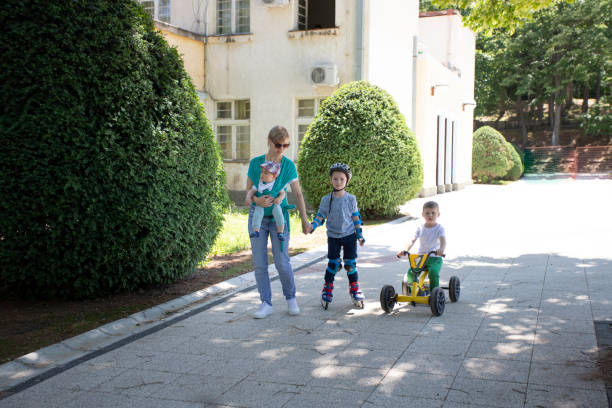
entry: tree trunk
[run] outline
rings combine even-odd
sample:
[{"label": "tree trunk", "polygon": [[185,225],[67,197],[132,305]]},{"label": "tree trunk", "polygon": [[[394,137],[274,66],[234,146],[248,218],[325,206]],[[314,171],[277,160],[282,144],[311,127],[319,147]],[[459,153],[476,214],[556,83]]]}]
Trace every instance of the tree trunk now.
[{"label": "tree trunk", "polygon": [[558,146],[559,144],[560,138],[561,122],[562,104],[558,103],[556,105],[555,103],[554,116],[554,121],[552,139],[552,145],[554,146]]},{"label": "tree trunk", "polygon": [[544,113],[543,108],[544,103],[543,102],[539,102],[537,105],[537,113],[538,125],[541,125],[544,117]]},{"label": "tree trunk", "polygon": [[550,96],[552,97],[549,97],[548,106],[548,112],[549,124],[551,128],[554,126],[554,111],[555,103],[554,96]]},{"label": "tree trunk", "polygon": [[[552,146],[558,146],[559,144],[560,136],[561,120],[562,104],[559,102],[561,94],[561,91],[557,90],[553,95],[554,107],[554,113],[552,131]],[[553,80],[554,88],[559,90],[561,80],[559,75],[554,75]]]},{"label": "tree trunk", "polygon": [[596,80],[595,95],[596,102],[599,102],[601,95],[601,72],[598,72]]},{"label": "tree trunk", "polygon": [[570,110],[573,104],[574,85],[573,82],[569,82],[566,88],[566,99],[565,110],[568,111]]},{"label": "tree trunk", "polygon": [[587,113],[588,111],[588,105],[589,89],[587,84],[584,84],[583,87],[583,96],[582,109],[582,113]]},{"label": "tree trunk", "polygon": [[523,108],[523,103],[520,97],[521,96],[517,96],[516,103],[516,110],[519,116],[519,122],[521,131],[522,139],[522,145],[523,149],[527,144],[528,140],[528,135],[527,128],[525,120],[525,116]]}]

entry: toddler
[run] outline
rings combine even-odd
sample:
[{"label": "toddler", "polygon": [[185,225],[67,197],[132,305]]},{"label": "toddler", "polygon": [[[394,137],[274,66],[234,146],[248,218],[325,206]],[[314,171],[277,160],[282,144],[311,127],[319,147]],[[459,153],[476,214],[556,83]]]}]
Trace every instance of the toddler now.
[{"label": "toddler", "polygon": [[[423,206],[422,215],[426,222],[418,227],[413,238],[408,245],[406,251],[401,251],[396,254],[398,258],[404,255],[411,249],[417,239],[420,240],[419,254],[427,254],[434,250],[436,254],[429,257],[426,261],[425,265],[428,269],[428,275],[430,286],[430,291],[439,286],[439,278],[442,265],[442,259],[441,257],[444,253],[446,246],[446,237],[444,228],[436,221],[440,214],[438,204],[433,201],[428,201]],[[408,270],[408,282],[412,282],[414,278],[412,270]]]},{"label": "toddler", "polygon": [[[259,184],[257,188],[254,186],[247,192],[245,204],[254,206],[252,221],[252,227],[253,231],[250,235],[251,238],[259,237],[259,233],[264,215],[264,208],[253,203],[253,196],[269,195],[274,196],[271,192],[273,186],[280,172],[280,165],[273,161],[264,161],[261,165],[261,174]],[[280,242],[284,241],[284,229],[285,221],[283,216],[282,209],[280,205],[285,196],[285,191],[282,189],[274,199],[272,212],[277,228],[277,235]]]}]

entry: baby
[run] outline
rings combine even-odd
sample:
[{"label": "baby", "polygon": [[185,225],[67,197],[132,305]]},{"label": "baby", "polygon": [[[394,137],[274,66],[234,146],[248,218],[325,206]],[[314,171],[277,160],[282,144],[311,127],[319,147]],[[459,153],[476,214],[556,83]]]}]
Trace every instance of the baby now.
[{"label": "baby", "polygon": [[[251,238],[258,238],[264,213],[264,208],[258,205],[253,202],[253,196],[273,195],[271,191],[276,179],[280,173],[280,165],[273,161],[265,161],[261,166],[261,174],[258,187],[253,186],[247,193],[246,198],[246,205],[252,205],[254,208],[252,219],[252,227],[253,231],[250,235]],[[279,241],[284,241],[284,230],[285,222],[280,204],[283,200],[285,196],[285,191],[281,190],[276,197],[274,197],[272,213],[277,227],[277,234]]]}]

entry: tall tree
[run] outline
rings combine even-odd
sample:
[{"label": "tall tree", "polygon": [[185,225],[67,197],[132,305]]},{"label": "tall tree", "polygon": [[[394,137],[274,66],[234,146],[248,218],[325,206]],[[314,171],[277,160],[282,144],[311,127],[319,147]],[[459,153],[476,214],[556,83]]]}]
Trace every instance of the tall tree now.
[{"label": "tall tree", "polygon": [[464,23],[476,32],[483,31],[489,33],[496,29],[502,29],[513,32],[516,27],[521,25],[527,20],[532,18],[536,12],[552,5],[562,2],[571,2],[575,0],[500,0],[496,1],[488,0],[426,0],[421,2],[425,5],[430,5],[439,8],[455,8],[463,11],[463,19]]},{"label": "tall tree", "polygon": [[564,104],[569,104],[567,89],[572,84],[581,84],[587,91],[583,93],[588,97],[588,89],[596,86],[598,77],[609,78],[612,55],[612,33],[610,29],[612,16],[612,0],[577,0],[572,4],[560,2],[535,14],[532,20],[526,22],[511,34],[506,30],[496,30],[490,35],[479,34],[477,42],[476,73],[476,99],[478,103],[477,115],[482,114],[488,115],[514,108],[521,123],[524,143],[526,134],[526,107],[536,107],[541,112],[541,106],[548,101],[551,128],[553,132],[552,143],[558,145]]}]

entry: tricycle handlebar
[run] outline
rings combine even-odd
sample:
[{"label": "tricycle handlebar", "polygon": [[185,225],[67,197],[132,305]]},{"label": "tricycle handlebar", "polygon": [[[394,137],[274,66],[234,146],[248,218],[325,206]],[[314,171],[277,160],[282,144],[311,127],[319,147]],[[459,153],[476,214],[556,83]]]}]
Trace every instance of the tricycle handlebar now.
[{"label": "tricycle handlebar", "polygon": [[[402,256],[408,256],[411,254],[407,251],[406,250],[402,251]],[[430,251],[427,255],[428,257],[432,255],[433,253],[435,256],[436,252],[437,251]],[[443,257],[445,257],[445,254],[440,255]]]}]

